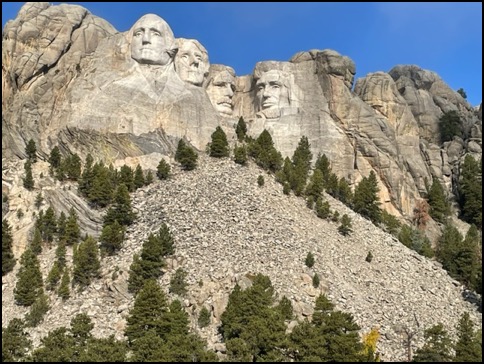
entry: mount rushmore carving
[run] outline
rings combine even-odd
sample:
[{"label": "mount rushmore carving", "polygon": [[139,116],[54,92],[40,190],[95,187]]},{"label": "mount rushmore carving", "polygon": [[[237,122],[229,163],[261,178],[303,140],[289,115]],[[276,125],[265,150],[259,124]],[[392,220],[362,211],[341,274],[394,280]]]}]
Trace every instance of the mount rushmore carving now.
[{"label": "mount rushmore carving", "polygon": [[[169,25],[159,15],[149,14],[142,17],[126,33],[117,32],[110,24],[77,5],[50,5],[46,3],[26,3],[16,19],[6,23],[2,45],[2,153],[9,159],[25,157],[25,143],[31,138],[36,141],[40,154],[46,157],[54,146],[59,145],[63,151],[84,155],[95,150],[97,158],[110,162],[131,157],[145,158],[147,166],[155,168],[160,155],[171,155],[179,139],[183,138],[199,150],[204,150],[216,126],[221,126],[234,142],[234,127],[241,116],[247,122],[249,134],[256,137],[266,128],[271,134],[276,147],[285,156],[291,156],[302,136],[308,137],[315,158],[319,153],[328,155],[333,171],[353,184],[357,183],[372,170],[378,176],[383,207],[392,212],[411,215],[416,202],[425,191],[425,183],[437,177],[451,192],[462,157],[467,153],[482,154],[482,120],[471,106],[456,92],[451,89],[434,73],[415,66],[396,66],[389,73],[377,72],[357,80],[353,90],[356,67],[351,59],[332,50],[312,50],[298,53],[287,62],[263,61],[256,64],[252,75],[238,76],[229,65],[209,64],[209,51],[195,39],[176,38]],[[456,110],[465,121],[468,138],[455,140],[441,146],[436,132],[439,119],[448,110]]]}]

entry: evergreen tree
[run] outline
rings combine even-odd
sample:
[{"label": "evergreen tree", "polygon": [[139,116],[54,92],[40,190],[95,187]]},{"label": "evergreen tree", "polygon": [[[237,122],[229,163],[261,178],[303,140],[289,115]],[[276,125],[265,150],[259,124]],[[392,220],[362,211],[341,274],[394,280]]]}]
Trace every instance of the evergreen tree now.
[{"label": "evergreen tree", "polygon": [[17,362],[26,361],[27,353],[31,350],[32,344],[29,335],[25,330],[25,324],[20,318],[12,318],[6,328],[2,328],[2,362]]},{"label": "evergreen tree", "polygon": [[313,200],[316,200],[321,197],[322,193],[324,189],[324,183],[323,176],[321,170],[317,169],[315,169],[310,179],[310,181],[306,189],[306,194],[309,196],[313,197]]},{"label": "evergreen tree", "polygon": [[[45,242],[52,243],[54,239],[54,236],[57,231],[57,221],[55,212],[53,208],[49,206],[42,218],[41,223],[41,229],[42,237]],[[39,216],[40,219],[40,213]]]},{"label": "evergreen tree", "polygon": [[341,219],[341,224],[338,228],[338,230],[341,234],[345,236],[352,232],[352,226],[351,219],[347,214],[343,214],[342,218]]},{"label": "evergreen tree", "polygon": [[381,216],[382,220],[382,224],[384,225],[386,231],[391,234],[395,236],[397,236],[398,232],[401,227],[401,223],[398,221],[396,217],[383,210]]},{"label": "evergreen tree", "polygon": [[38,210],[41,206],[43,201],[42,193],[40,192],[39,192],[36,197],[35,201],[35,205]]},{"label": "evergreen tree", "polygon": [[307,267],[311,268],[313,267],[315,262],[313,253],[309,251],[305,259],[305,263]]},{"label": "evergreen tree", "polygon": [[455,136],[459,137],[463,137],[463,128],[461,120],[457,111],[453,110],[446,112],[440,117],[439,126],[440,138],[440,142],[442,143],[453,140]]},{"label": "evergreen tree", "polygon": [[241,116],[238,121],[237,125],[236,126],[236,131],[237,139],[239,142],[243,142],[245,139],[247,132],[247,126],[245,122],[243,117]]},{"label": "evergreen tree", "polygon": [[36,256],[29,247],[22,254],[20,262],[21,266],[17,274],[17,280],[14,292],[14,296],[16,304],[24,306],[31,306],[35,301],[43,292],[43,284],[42,275],[40,269],[40,264]]},{"label": "evergreen tree", "polygon": [[217,126],[215,132],[211,136],[211,141],[209,149],[209,155],[212,157],[220,158],[229,156],[229,147],[226,135],[222,128],[219,126]]},{"label": "evergreen tree", "polygon": [[154,179],[153,174],[151,170],[148,170],[147,174],[146,175],[145,181],[145,185],[151,185],[149,184],[153,183]]},{"label": "evergreen tree", "polygon": [[330,206],[328,201],[323,201],[321,197],[319,197],[316,201],[316,207],[315,205],[316,215],[320,218],[325,219],[329,217],[331,212],[330,210]]},{"label": "evergreen tree", "polygon": [[138,164],[135,170],[134,175],[134,183],[135,189],[137,189],[142,187],[146,184],[143,171],[140,165]]},{"label": "evergreen tree", "polygon": [[89,153],[86,157],[84,169],[83,169],[80,180],[79,181],[79,186],[78,188],[80,192],[83,196],[88,197],[92,188],[94,180],[94,176],[93,165],[94,161],[92,155]]},{"label": "evergreen tree", "polygon": [[482,290],[482,286],[479,282],[479,277],[482,276],[482,262],[480,242],[482,241],[481,235],[476,226],[477,225],[471,225],[463,242],[463,247],[457,259],[462,261],[458,264],[461,268],[461,274],[465,283],[469,285],[471,289],[474,289],[477,293],[481,294]]},{"label": "evergreen tree", "polygon": [[475,224],[478,228],[482,229],[482,159],[477,161],[469,154],[465,157],[464,162],[461,166],[461,174],[458,186],[460,197],[459,202],[462,213],[462,218],[466,221]]},{"label": "evergreen tree", "polygon": [[158,335],[163,337],[164,329],[164,318],[167,311],[167,300],[161,288],[154,279],[148,279],[136,296],[133,308],[131,309],[127,318],[127,322],[125,332],[129,342],[131,344],[140,338],[144,336],[146,332],[152,330]]},{"label": "evergreen tree", "polygon": [[256,163],[263,169],[268,170],[275,173],[281,168],[282,164],[282,157],[280,153],[275,149],[272,137],[268,131],[264,129],[257,139],[249,144],[249,155],[254,158]]},{"label": "evergreen tree", "polygon": [[177,148],[175,156],[175,160],[180,163],[182,169],[187,170],[194,170],[197,166],[198,154],[189,146],[185,143],[183,139],[180,139]]},{"label": "evergreen tree", "polygon": [[323,176],[324,186],[326,186],[330,176],[332,172],[331,171],[330,163],[326,155],[324,153],[323,155],[319,154],[317,159],[315,163],[315,169],[317,169],[321,171]]},{"label": "evergreen tree", "polygon": [[61,165],[66,174],[68,179],[75,181],[79,180],[81,176],[81,161],[80,157],[76,154],[72,154],[67,157]]},{"label": "evergreen tree", "polygon": [[37,153],[36,144],[33,139],[31,139],[27,142],[25,153],[26,151],[27,159],[32,163],[36,163],[37,159]]},{"label": "evergreen tree", "polygon": [[444,228],[442,235],[438,241],[436,255],[438,260],[441,262],[444,269],[449,272],[452,277],[457,278],[461,267],[459,267],[457,257],[462,246],[463,237],[457,229],[457,228],[452,225],[448,224]]},{"label": "evergreen tree", "polygon": [[50,270],[46,280],[46,289],[50,291],[54,291],[56,288],[61,278],[62,270],[58,261],[56,260],[52,266],[51,270]]},{"label": "evergreen tree", "polygon": [[119,224],[116,219],[113,223],[109,224],[104,224],[101,235],[99,239],[101,243],[100,247],[102,252],[110,255],[114,255],[121,247],[125,237],[125,230],[123,226]]},{"label": "evergreen tree", "polygon": [[132,209],[130,196],[126,185],[122,184],[118,186],[115,195],[114,202],[114,206],[109,209],[106,214],[104,218],[104,225],[113,224],[116,220],[123,226],[128,226],[132,224],[135,220],[136,216]]},{"label": "evergreen tree", "polygon": [[116,340],[112,334],[109,338],[91,338],[87,340],[84,350],[79,353],[78,362],[125,362],[128,350],[125,342]]},{"label": "evergreen tree", "polygon": [[80,228],[78,224],[78,217],[73,207],[71,207],[68,218],[66,224],[64,238],[65,236],[65,242],[67,245],[71,245],[78,242],[81,236],[81,233]]},{"label": "evergreen tree", "polygon": [[174,293],[180,296],[184,296],[187,292],[187,285],[186,281],[187,273],[182,268],[178,268],[175,272],[170,281],[170,285],[169,290],[170,293]]},{"label": "evergreen tree", "polygon": [[479,343],[476,337],[476,334],[474,330],[474,325],[470,319],[469,312],[464,312],[461,317],[459,323],[457,327],[457,333],[458,339],[455,345],[455,355],[454,362],[482,362],[482,347]]},{"label": "evergreen tree", "polygon": [[16,263],[12,249],[13,239],[10,225],[6,219],[3,219],[2,222],[2,276],[6,274],[12,270]]},{"label": "evergreen tree", "polygon": [[123,183],[127,188],[128,192],[132,192],[135,191],[134,176],[134,174],[132,168],[126,165],[123,165],[120,169],[119,173],[117,175],[117,182],[118,186],[122,185]]},{"label": "evergreen tree", "polygon": [[457,93],[458,93],[465,99],[467,99],[467,95],[463,88],[459,88],[457,91]]},{"label": "evergreen tree", "polygon": [[315,273],[312,279],[312,284],[314,288],[318,288],[320,283],[320,279],[318,274],[316,273]]},{"label": "evergreen tree", "polygon": [[85,241],[79,244],[78,248],[77,248],[73,258],[74,265],[73,274],[73,284],[76,284],[83,288],[89,285],[92,279],[99,277],[100,269],[99,255],[98,251],[97,242],[91,237],[87,237]]},{"label": "evergreen tree", "polygon": [[85,346],[86,343],[92,336],[91,332],[94,327],[94,325],[91,320],[89,316],[85,313],[80,313],[73,317],[70,323],[72,336],[78,346]]},{"label": "evergreen tree", "polygon": [[432,218],[441,223],[445,223],[447,218],[450,214],[450,206],[445,195],[444,189],[438,180],[434,177],[433,182],[428,195],[428,200],[430,207],[430,214]]},{"label": "evergreen tree", "polygon": [[424,346],[416,351],[413,361],[418,362],[450,362],[453,358],[450,351],[452,346],[452,343],[446,331],[441,323],[426,329],[424,334],[425,340]]},{"label": "evergreen tree", "polygon": [[276,307],[279,311],[285,320],[292,320],[294,316],[292,303],[291,302],[286,296],[283,296],[280,301],[278,305]]},{"label": "evergreen tree", "polygon": [[49,304],[49,297],[42,292],[32,305],[29,312],[25,316],[25,322],[27,327],[35,327],[43,321],[45,315],[48,311],[50,307]]},{"label": "evergreen tree", "polygon": [[201,328],[207,327],[210,323],[211,319],[211,315],[209,310],[208,310],[204,305],[200,311],[198,319],[198,326]]},{"label": "evergreen tree", "polygon": [[264,185],[265,181],[264,182],[264,177],[263,175],[259,175],[257,181],[259,187],[262,187]]},{"label": "evergreen tree", "polygon": [[364,177],[358,185],[355,190],[354,199],[354,211],[369,219],[374,223],[378,224],[381,220],[381,209],[379,208],[379,204],[378,194],[379,190],[377,181],[375,173],[371,170],[369,177]]},{"label": "evergreen tree", "polygon": [[113,180],[113,173],[101,163],[98,163],[93,166],[92,173],[92,185],[87,179],[85,188],[88,193],[88,199],[94,206],[105,207],[110,204],[113,198],[113,192],[115,189],[115,184]]},{"label": "evergreen tree", "polygon": [[41,345],[32,352],[32,362],[68,362],[75,361],[76,351],[75,342],[74,340],[65,327],[61,327],[49,332],[47,336],[41,339]]},{"label": "evergreen tree", "polygon": [[301,195],[305,188],[311,164],[312,156],[310,149],[310,145],[307,136],[302,136],[294,153],[292,159],[293,169],[293,173],[291,182],[291,186],[296,195],[297,196]]},{"label": "evergreen tree", "polygon": [[171,168],[169,164],[163,159],[161,159],[157,167],[157,177],[161,180],[167,179],[170,175],[171,171]]},{"label": "evergreen tree", "polygon": [[[132,262],[129,269],[128,286],[128,292],[135,294],[142,288],[145,281],[143,267],[141,264],[141,258],[139,254],[134,254]],[[161,270],[160,273],[161,275]]]},{"label": "evergreen tree", "polygon": [[57,260],[56,260],[59,264],[59,268],[62,269],[65,267],[66,263],[66,246],[64,241],[59,241],[58,245],[56,249],[55,255]]},{"label": "evergreen tree", "polygon": [[24,164],[25,176],[23,179],[23,185],[26,189],[30,191],[34,189],[34,182],[32,172],[32,168],[31,161],[29,160]]},{"label": "evergreen tree", "polygon": [[68,299],[70,296],[70,287],[69,289],[70,283],[70,277],[68,269],[64,269],[64,273],[63,273],[60,285],[57,293],[59,297],[61,297],[64,301]]},{"label": "evergreen tree", "polygon": [[234,149],[234,159],[235,163],[242,165],[246,165],[248,159],[247,154],[247,148],[243,145],[239,146],[235,146]]},{"label": "evergreen tree", "polygon": [[66,234],[67,218],[63,210],[61,212],[58,219],[57,220],[57,233],[58,239],[59,241],[63,241],[65,244],[66,238]]},{"label": "evergreen tree", "polygon": [[353,205],[353,193],[349,184],[345,178],[341,177],[338,183],[338,196],[339,200],[345,204],[347,206],[352,207]]},{"label": "evergreen tree", "polygon": [[56,146],[51,150],[50,155],[48,160],[50,164],[51,171],[53,171],[57,169],[61,166],[62,157],[59,149],[58,146]]},{"label": "evergreen tree", "polygon": [[35,228],[34,235],[30,245],[30,248],[35,255],[38,255],[42,253],[42,238],[40,230],[37,228]]}]

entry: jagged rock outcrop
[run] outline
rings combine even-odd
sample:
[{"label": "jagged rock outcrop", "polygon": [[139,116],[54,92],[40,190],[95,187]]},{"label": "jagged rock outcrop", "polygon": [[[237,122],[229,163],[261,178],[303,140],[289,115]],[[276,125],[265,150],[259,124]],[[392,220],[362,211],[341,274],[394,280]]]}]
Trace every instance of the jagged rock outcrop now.
[{"label": "jagged rock outcrop", "polygon": [[[382,335],[377,345],[384,361],[403,361],[406,357],[406,349],[402,343],[402,330],[406,329],[417,332],[411,348],[422,345],[424,329],[441,322],[452,334],[462,312],[469,312],[473,321],[481,328],[482,318],[475,305],[463,297],[468,293],[434,261],[422,257],[339,202],[326,195],[332,209],[352,217],[353,232],[345,237],[338,233],[338,223],[320,219],[306,205],[304,199],[283,194],[281,185],[267,174],[264,187],[257,187],[257,177],[263,172],[251,162],[245,168],[227,159],[220,160],[201,155],[199,169],[186,173],[175,166],[173,177],[142,188],[132,195],[133,207],[138,213],[138,220],[127,230],[127,238],[118,254],[102,259],[102,276],[82,292],[72,291],[72,296],[65,302],[51,293],[51,309],[41,324],[30,332],[36,344],[48,331],[60,326],[67,326],[74,314],[86,312],[95,323],[94,334],[99,337],[113,334],[121,338],[128,313],[134,302],[132,295],[127,292],[127,277],[133,254],[138,252],[150,232],[156,233],[162,223],[167,223],[175,241],[175,254],[168,261],[164,276],[160,280],[162,287],[171,298],[175,298],[168,290],[170,279],[177,268],[182,267],[188,274],[189,294],[182,298],[185,308],[190,315],[193,329],[209,340],[210,347],[220,351],[224,350],[216,329],[236,281],[243,288],[251,284],[250,277],[257,273],[268,274],[280,298],[284,295],[292,301],[298,319],[311,316],[316,296],[325,292],[338,309],[350,312],[365,333],[376,325]],[[2,326],[13,318],[22,316],[28,309],[13,304],[13,293],[16,270],[2,278]],[[40,257],[43,274],[47,275],[56,253],[53,247],[44,249]],[[203,306],[210,308],[212,325],[200,331],[197,326],[198,314]],[[315,265],[310,270],[303,261],[310,250],[315,256]],[[315,272],[321,277],[319,289],[312,288],[312,277]],[[374,255],[371,262],[364,261],[369,251]],[[68,265],[72,262],[71,250],[68,250]],[[287,324],[294,328],[295,321]]]}]

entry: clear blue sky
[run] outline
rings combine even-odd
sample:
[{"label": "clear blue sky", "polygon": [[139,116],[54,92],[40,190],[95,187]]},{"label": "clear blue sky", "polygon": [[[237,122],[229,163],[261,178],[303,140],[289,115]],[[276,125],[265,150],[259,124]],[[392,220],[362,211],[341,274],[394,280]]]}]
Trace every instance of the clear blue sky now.
[{"label": "clear blue sky", "polygon": [[[139,17],[147,13],[154,13],[165,19],[171,27],[176,37],[194,38],[200,41],[208,50],[211,63],[221,63],[234,67],[238,76],[251,73],[257,61],[267,60],[286,61],[297,52],[313,49],[332,49],[352,59],[356,65],[356,78],[362,77],[371,72],[388,71],[397,64],[414,64],[437,73],[454,90],[463,87],[472,106],[480,104],[482,99],[482,3],[251,3],[147,3],[139,2],[117,3],[94,2],[90,3],[70,3],[84,6],[92,13],[107,20],[119,31],[123,32],[129,29]],[[7,20],[14,18],[23,3],[2,3],[2,28]]]}]

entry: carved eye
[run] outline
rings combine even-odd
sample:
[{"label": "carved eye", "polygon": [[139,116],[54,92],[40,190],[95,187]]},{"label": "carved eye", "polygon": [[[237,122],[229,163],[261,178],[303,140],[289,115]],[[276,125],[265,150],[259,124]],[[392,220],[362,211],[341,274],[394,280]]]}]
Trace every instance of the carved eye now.
[{"label": "carved eye", "polygon": [[152,31],[152,35],[157,37],[161,37],[161,33],[157,31]]},{"label": "carved eye", "polygon": [[181,58],[185,60],[189,58],[189,55],[186,53],[182,54],[181,53],[180,58]]},{"label": "carved eye", "polygon": [[135,36],[137,37],[142,36],[143,32],[140,30],[139,30],[135,32],[134,35]]},{"label": "carved eye", "polygon": [[258,91],[262,91],[264,89],[264,85],[262,84],[256,86],[257,90]]}]

